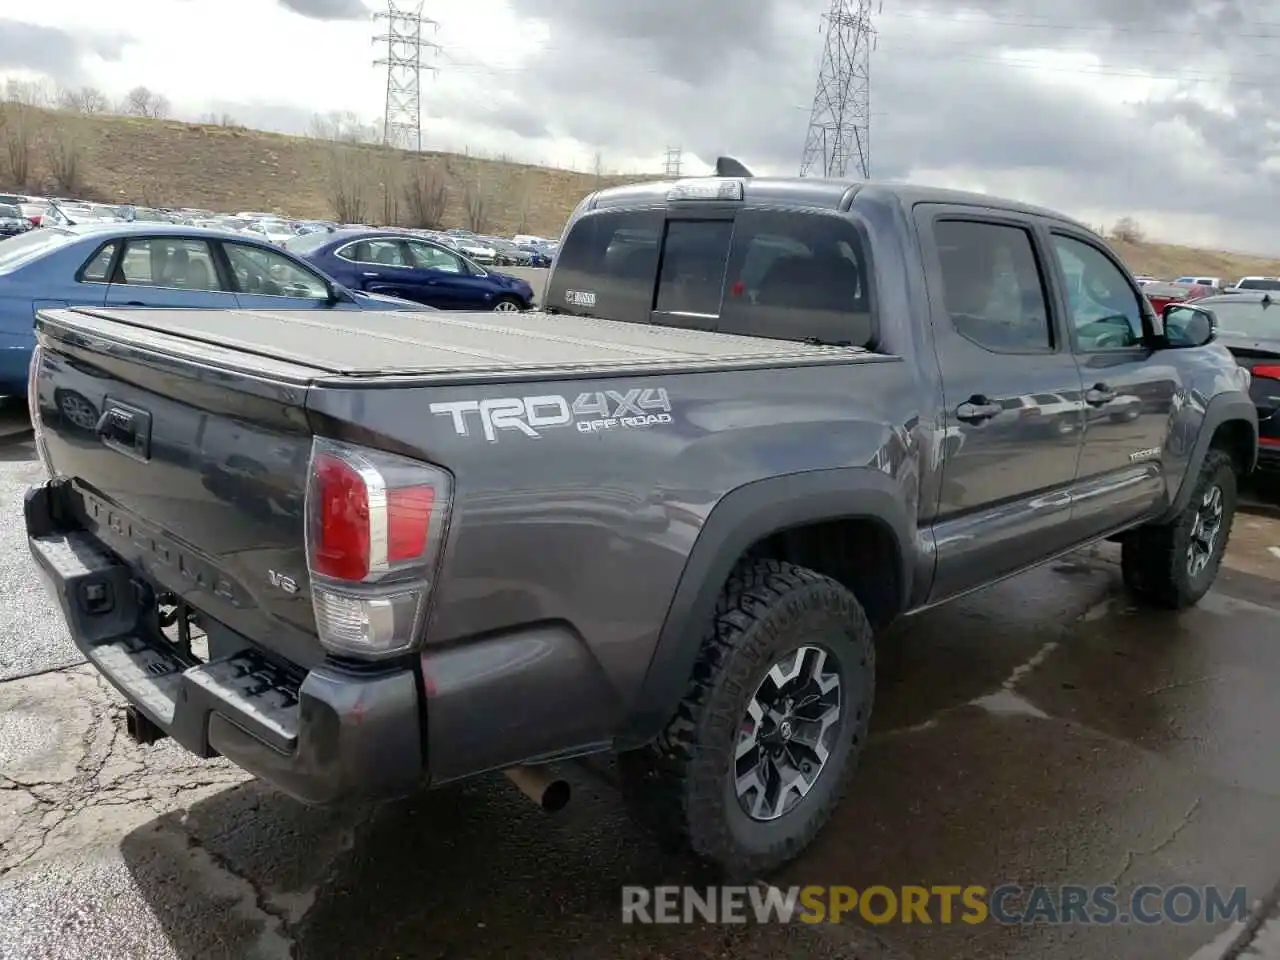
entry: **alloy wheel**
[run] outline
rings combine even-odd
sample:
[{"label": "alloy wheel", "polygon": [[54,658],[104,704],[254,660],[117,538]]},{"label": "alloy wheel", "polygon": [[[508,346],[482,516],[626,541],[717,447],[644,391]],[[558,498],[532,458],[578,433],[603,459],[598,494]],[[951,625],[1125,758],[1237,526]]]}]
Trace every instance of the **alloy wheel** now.
[{"label": "alloy wheel", "polygon": [[1187,572],[1193,578],[1198,577],[1213,559],[1223,526],[1223,495],[1221,487],[1215,484],[1206,492],[1197,508],[1190,535],[1187,551]]},{"label": "alloy wheel", "polygon": [[836,659],[826,648],[808,644],[784,656],[769,669],[748,704],[736,744],[734,780],[735,793],[743,811],[755,821],[771,821],[785,815],[809,793],[826,766],[841,727],[841,684]]}]

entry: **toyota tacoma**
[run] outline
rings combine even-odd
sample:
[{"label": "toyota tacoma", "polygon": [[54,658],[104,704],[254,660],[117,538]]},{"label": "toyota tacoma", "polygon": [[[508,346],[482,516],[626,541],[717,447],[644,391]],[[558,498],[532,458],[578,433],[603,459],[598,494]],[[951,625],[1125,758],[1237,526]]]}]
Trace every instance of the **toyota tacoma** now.
[{"label": "toyota tacoma", "polygon": [[[755,177],[729,161],[711,177],[601,189],[571,214],[539,312],[519,316],[370,312],[338,319],[301,311],[50,309],[40,311],[29,392],[36,442],[49,477],[25,497],[28,543],[82,653],[127,698],[129,733],[146,743],[167,735],[202,757],[222,756],[308,804],[390,797],[498,770],[549,808],[567,798],[553,764],[612,753],[626,806],[664,838],[732,876],[759,876],[798,855],[829,819],[866,739],[875,683],[875,640],[890,623],[1105,538],[1120,543],[1124,581],[1137,597],[1172,610],[1195,604],[1213,584],[1230,532],[1240,478],[1256,466],[1258,425],[1247,374],[1216,339],[1212,312],[1183,303],[1156,314],[1120,260],[1091,229],[1045,209],[982,196],[899,185]],[[93,414],[65,420],[55,399],[69,390]]]}]

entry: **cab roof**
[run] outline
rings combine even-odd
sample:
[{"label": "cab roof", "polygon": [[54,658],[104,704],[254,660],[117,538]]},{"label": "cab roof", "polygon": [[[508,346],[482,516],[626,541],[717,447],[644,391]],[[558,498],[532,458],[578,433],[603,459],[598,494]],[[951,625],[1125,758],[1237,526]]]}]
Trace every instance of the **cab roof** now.
[{"label": "cab roof", "polygon": [[[1095,233],[1093,228],[1051,209],[985,194],[894,182],[798,177],[731,177],[722,179],[739,180],[743,186],[743,202],[771,206],[806,207],[839,211],[848,210],[857,194],[865,191],[880,199],[895,198],[905,209],[925,202],[991,208],[1058,220]],[[582,211],[608,208],[666,206],[668,194],[674,186],[712,178],[682,178],[651,181],[605,188],[593,194],[584,203]]]}]

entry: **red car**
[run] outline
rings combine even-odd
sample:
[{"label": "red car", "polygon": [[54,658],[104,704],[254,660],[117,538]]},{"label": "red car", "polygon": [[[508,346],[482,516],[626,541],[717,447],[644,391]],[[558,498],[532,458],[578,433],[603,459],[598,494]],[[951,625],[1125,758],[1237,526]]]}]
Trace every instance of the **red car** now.
[{"label": "red car", "polygon": [[1168,304],[1198,299],[1213,294],[1212,289],[1202,285],[1168,282],[1151,282],[1142,286],[1141,291],[1148,299],[1158,316]]}]

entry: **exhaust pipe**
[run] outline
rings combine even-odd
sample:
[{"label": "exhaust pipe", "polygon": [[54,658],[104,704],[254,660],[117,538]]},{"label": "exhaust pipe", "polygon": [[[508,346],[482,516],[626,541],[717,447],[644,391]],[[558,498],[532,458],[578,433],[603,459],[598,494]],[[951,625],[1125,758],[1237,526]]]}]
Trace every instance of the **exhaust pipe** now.
[{"label": "exhaust pipe", "polygon": [[544,810],[550,812],[557,812],[566,806],[570,797],[570,787],[567,781],[551,776],[544,767],[535,767],[522,765],[505,769],[503,773],[523,794]]},{"label": "exhaust pipe", "polygon": [[135,742],[144,746],[149,746],[167,737],[166,732],[134,707],[129,705],[125,712],[125,727],[127,736]]}]

